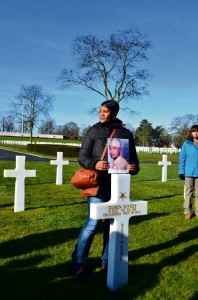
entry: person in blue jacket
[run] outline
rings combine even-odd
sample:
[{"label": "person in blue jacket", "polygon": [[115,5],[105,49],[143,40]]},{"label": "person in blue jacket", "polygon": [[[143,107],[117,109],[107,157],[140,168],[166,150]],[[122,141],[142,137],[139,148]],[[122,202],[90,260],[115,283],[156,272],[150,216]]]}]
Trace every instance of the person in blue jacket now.
[{"label": "person in blue jacket", "polygon": [[179,178],[183,180],[185,180],[185,189],[184,210],[185,218],[186,220],[190,220],[192,216],[192,208],[193,190],[195,193],[195,214],[198,219],[198,125],[193,125],[190,129],[188,136],[186,141],[184,141],[180,154],[179,161]]}]

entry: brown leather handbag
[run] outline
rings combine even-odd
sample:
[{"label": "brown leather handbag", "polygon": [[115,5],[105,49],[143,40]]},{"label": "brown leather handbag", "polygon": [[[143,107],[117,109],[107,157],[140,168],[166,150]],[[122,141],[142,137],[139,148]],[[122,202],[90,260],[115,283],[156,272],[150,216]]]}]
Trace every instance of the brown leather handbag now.
[{"label": "brown leather handbag", "polygon": [[[73,186],[79,189],[83,189],[83,190],[89,189],[95,188],[98,186],[99,172],[95,170],[91,170],[83,168],[81,168],[75,172],[71,179],[71,182]],[[102,153],[100,160],[103,160],[107,149],[107,144],[106,144]],[[110,138],[112,138],[116,131],[116,129],[113,129],[112,134],[111,132]],[[97,193],[96,189],[95,189],[96,195]],[[89,191],[87,190],[87,194]],[[88,195],[83,195],[85,196],[87,196]],[[83,194],[83,192],[81,193]]]},{"label": "brown leather handbag", "polygon": [[73,186],[79,189],[83,189],[90,188],[94,187],[98,185],[99,172],[97,171],[87,169],[83,168],[79,168],[81,169],[77,170],[71,179],[71,182]]}]

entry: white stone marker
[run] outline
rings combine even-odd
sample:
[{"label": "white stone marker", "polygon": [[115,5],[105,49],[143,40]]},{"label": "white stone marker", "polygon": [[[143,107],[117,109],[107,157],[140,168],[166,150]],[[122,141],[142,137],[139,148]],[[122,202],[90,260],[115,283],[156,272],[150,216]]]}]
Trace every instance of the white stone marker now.
[{"label": "white stone marker", "polygon": [[163,166],[162,169],[162,182],[168,181],[167,180],[167,166],[172,164],[170,163],[172,162],[168,162],[167,159],[167,155],[163,155],[163,160],[158,162],[158,165],[162,165]]},{"label": "white stone marker", "polygon": [[36,177],[36,170],[26,170],[25,167],[25,156],[16,156],[16,166],[15,170],[4,170],[4,177],[16,177],[15,186],[14,208],[14,212],[20,212],[25,210],[25,188],[24,190],[25,182],[25,178],[28,177]]},{"label": "white stone marker", "polygon": [[56,183],[57,185],[62,184],[62,169],[63,165],[68,165],[69,163],[69,161],[64,161],[63,158],[63,152],[57,152],[57,160],[51,160],[50,163],[52,165],[57,165],[56,178]]},{"label": "white stone marker", "polygon": [[111,219],[110,226],[109,254],[108,262],[107,285],[108,288],[114,291],[128,284],[128,231],[129,221],[130,217],[140,215],[147,215],[147,202],[145,201],[139,200],[129,201],[130,191],[130,174],[111,174],[111,200],[107,202],[101,203],[92,203],[90,209],[90,217],[94,219]]}]

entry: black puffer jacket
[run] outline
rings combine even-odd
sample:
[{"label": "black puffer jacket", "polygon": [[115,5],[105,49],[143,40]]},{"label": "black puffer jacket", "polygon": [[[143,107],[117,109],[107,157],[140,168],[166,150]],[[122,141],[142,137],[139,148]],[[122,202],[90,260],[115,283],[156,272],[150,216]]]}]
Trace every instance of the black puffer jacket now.
[{"label": "black puffer jacket", "polygon": [[[116,138],[125,139],[129,139],[129,164],[133,163],[137,166],[137,170],[139,170],[139,163],[136,152],[133,136],[131,132],[127,129],[122,126],[122,121],[116,118],[113,122],[109,123],[101,123],[99,122],[92,126],[87,132],[83,140],[79,153],[78,160],[81,166],[87,169],[95,170],[95,164],[99,161],[106,143],[113,129],[114,128],[118,128],[114,136]],[[101,171],[101,176],[102,174],[106,177],[109,171]],[[107,151],[104,160],[108,161],[108,155]],[[138,172],[134,172],[135,174]]]}]

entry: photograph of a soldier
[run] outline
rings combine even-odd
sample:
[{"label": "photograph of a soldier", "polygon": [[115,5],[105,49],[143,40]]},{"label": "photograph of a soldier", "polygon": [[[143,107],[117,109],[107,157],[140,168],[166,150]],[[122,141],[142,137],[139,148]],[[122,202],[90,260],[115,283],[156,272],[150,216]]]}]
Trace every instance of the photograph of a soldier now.
[{"label": "photograph of a soldier", "polygon": [[107,142],[108,144],[108,161],[109,167],[108,172],[111,173],[129,173],[128,167],[129,163],[129,141],[128,139],[108,138]]}]

